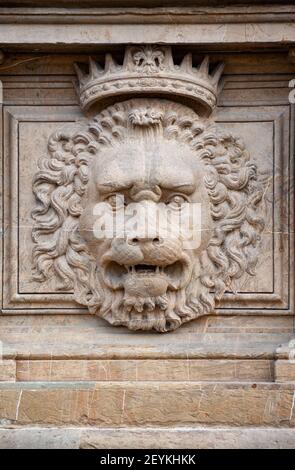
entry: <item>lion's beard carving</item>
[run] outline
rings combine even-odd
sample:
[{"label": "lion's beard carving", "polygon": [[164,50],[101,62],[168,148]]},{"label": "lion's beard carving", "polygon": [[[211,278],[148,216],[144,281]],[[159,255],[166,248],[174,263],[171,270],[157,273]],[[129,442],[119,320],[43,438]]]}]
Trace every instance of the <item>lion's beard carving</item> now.
[{"label": "lion's beard carving", "polygon": [[[195,112],[185,106],[164,100],[136,99],[117,104],[104,110],[89,123],[72,124],[64,127],[51,136],[48,146],[49,152],[39,163],[39,170],[34,177],[33,188],[38,204],[31,215],[35,222],[32,235],[36,244],[33,255],[35,280],[44,281],[54,275],[60,280],[60,288],[69,290],[73,289],[76,301],[87,306],[90,312],[99,315],[114,325],[124,325],[131,329],[154,330],[162,332],[173,330],[189,320],[214,312],[215,303],[231,285],[231,281],[238,278],[246,272],[253,276],[257,257],[259,235],[263,228],[263,222],[257,210],[263,192],[257,180],[255,164],[251,163],[243,144],[239,140],[217,128],[212,122],[199,119]],[[134,295],[127,289],[114,289],[105,282],[103,271],[91,255],[87,245],[79,233],[79,218],[83,210],[81,202],[86,190],[89,177],[89,164],[93,158],[99,158],[99,149],[109,147],[116,140],[122,140],[136,129],[143,128],[147,131],[160,130],[163,136],[189,145],[207,169],[206,184],[211,204],[211,216],[215,225],[214,235],[201,255],[193,259],[188,282],[176,290],[168,290],[158,295]]]},{"label": "lion's beard carving", "polygon": [[94,313],[96,313],[113,325],[123,325],[132,330],[155,330],[160,332],[164,332],[176,329],[183,323],[189,321],[197,316],[196,309],[196,305],[187,301],[186,294],[186,289],[182,288],[177,291],[168,291],[164,294],[160,296],[135,297],[128,292],[121,290],[113,291],[105,285],[102,305],[94,309]]},{"label": "lion's beard carving", "polygon": [[[163,332],[177,328],[182,323],[196,317],[197,311],[203,307],[195,301],[190,303],[187,296],[187,287],[190,282],[192,286],[192,270],[198,271],[198,259],[193,263],[191,258],[181,249],[181,244],[176,240],[165,241],[165,246],[158,248],[156,253],[151,252],[148,257],[149,265],[137,264],[136,253],[129,247],[124,250],[124,241],[115,239],[103,258],[105,262],[98,268],[93,266],[94,272],[92,290],[99,284],[100,290],[98,297],[102,300],[100,305],[94,305],[93,311],[101,316],[114,325],[124,325],[133,330],[149,330],[153,329]],[[116,280],[122,278],[122,288],[115,288],[112,275],[117,267]],[[140,262],[143,256],[146,261],[147,257],[140,249],[137,255]],[[118,263],[123,259],[134,263],[124,266]],[[166,262],[160,266],[159,260],[160,256],[165,257]],[[208,296],[207,301],[213,309],[211,297]],[[173,290],[169,289],[168,285],[173,286]]]}]

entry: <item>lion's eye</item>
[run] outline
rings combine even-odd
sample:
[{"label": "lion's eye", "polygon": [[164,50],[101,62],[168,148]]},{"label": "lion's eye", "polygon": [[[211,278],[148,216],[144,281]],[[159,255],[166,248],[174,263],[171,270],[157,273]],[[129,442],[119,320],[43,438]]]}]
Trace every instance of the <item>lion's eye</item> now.
[{"label": "lion's eye", "polygon": [[110,205],[113,210],[117,210],[123,207],[124,207],[124,196],[120,194],[112,194],[105,199],[105,203],[106,202]]},{"label": "lion's eye", "polygon": [[184,196],[180,195],[174,195],[172,198],[171,197],[167,203],[167,204],[169,207],[177,209],[182,207],[181,206],[185,203],[188,202],[186,198]]}]

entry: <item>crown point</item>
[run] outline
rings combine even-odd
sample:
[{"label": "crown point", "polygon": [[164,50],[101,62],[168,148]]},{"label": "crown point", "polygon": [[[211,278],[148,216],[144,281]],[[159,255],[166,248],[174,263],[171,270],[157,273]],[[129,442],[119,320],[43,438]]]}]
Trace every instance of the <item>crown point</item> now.
[{"label": "crown point", "polygon": [[83,85],[83,83],[85,79],[86,76],[77,63],[74,63],[74,68],[78,78],[80,85]]},{"label": "crown point", "polygon": [[112,72],[116,70],[118,66],[118,65],[115,61],[112,55],[108,53],[107,53],[105,57],[105,72]]},{"label": "crown point", "polygon": [[209,57],[207,54],[203,60],[199,67],[199,73],[206,75],[210,74],[209,73]]},{"label": "crown point", "polygon": [[217,85],[223,72],[225,65],[224,63],[221,63],[217,65],[212,74],[212,83],[215,85]]},{"label": "crown point", "polygon": [[192,55],[193,54],[189,53],[185,55],[181,63],[180,68],[182,71],[187,72],[191,72],[192,70]]},{"label": "crown point", "polygon": [[164,48],[164,56],[166,60],[167,65],[172,71],[174,68],[174,62],[172,53],[172,49],[171,46],[167,46],[165,47]]},{"label": "crown point", "polygon": [[132,59],[133,49],[132,47],[128,46],[125,51],[125,53],[123,63],[123,69],[128,70],[129,70],[131,66],[132,69],[133,60]]},{"label": "crown point", "polygon": [[92,79],[100,75],[102,70],[100,66],[90,57],[89,58],[89,75],[90,75]]}]

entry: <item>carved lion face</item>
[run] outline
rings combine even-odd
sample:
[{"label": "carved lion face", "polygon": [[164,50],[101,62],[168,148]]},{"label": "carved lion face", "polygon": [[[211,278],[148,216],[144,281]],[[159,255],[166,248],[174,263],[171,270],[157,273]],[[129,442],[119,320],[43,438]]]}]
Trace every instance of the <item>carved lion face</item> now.
[{"label": "carved lion face", "polygon": [[[200,119],[195,112],[182,105],[162,100],[138,99],[124,102],[108,108],[93,119],[90,123],[70,125],[55,133],[49,141],[49,154],[40,162],[40,169],[34,178],[34,191],[39,203],[32,214],[35,221],[33,236],[37,244],[34,251],[35,275],[41,281],[55,274],[62,282],[61,288],[73,289],[76,300],[114,325],[124,325],[131,329],[169,331],[194,318],[214,311],[215,303],[230,286],[231,280],[240,277],[245,271],[253,275],[257,254],[257,244],[263,223],[256,209],[262,193],[256,179],[256,170],[241,142],[217,129],[211,122]],[[198,208],[196,220],[189,223],[190,230],[178,230],[179,215],[185,207]],[[112,231],[104,231],[104,236],[97,236],[97,226],[105,229],[106,221],[111,221]],[[191,242],[191,232],[199,229],[198,241]],[[118,221],[123,222],[118,232]]]}]

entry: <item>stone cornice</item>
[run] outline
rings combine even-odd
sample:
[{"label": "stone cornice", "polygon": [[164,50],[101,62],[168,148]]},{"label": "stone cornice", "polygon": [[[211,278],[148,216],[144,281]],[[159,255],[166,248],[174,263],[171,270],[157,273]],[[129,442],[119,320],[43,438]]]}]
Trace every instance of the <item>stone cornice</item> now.
[{"label": "stone cornice", "polygon": [[125,8],[130,7],[146,7],[148,8],[160,6],[178,6],[183,7],[184,5],[189,6],[221,6],[219,5],[226,6],[236,5],[243,6],[267,4],[268,6],[282,4],[290,4],[293,0],[3,0],[2,3],[3,6],[15,7],[24,6],[32,8],[33,7],[45,8],[48,7],[58,7],[62,6],[67,8],[76,7],[108,7],[116,7],[120,6]]},{"label": "stone cornice", "polygon": [[215,24],[224,23],[228,24],[273,23],[291,22],[295,21],[295,5],[271,5],[241,6],[217,7],[172,7],[150,8],[42,8],[0,8],[0,23],[43,24],[137,24]]},{"label": "stone cornice", "polygon": [[36,46],[40,51],[51,47],[60,52],[65,46],[82,47],[116,44],[141,43],[145,41],[147,33],[153,43],[190,45],[195,44],[232,49],[262,46],[270,48],[279,46],[285,48],[295,43],[295,5],[280,4],[280,5],[265,5],[214,7],[196,6],[192,7],[142,8],[6,8],[0,8],[0,47],[21,47],[27,49]]}]

